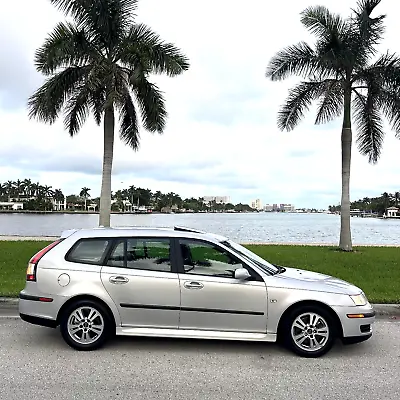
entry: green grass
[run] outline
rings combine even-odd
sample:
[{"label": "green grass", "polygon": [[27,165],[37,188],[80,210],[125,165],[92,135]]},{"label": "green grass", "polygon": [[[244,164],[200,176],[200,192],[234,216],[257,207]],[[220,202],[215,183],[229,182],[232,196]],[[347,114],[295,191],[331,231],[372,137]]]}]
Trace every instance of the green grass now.
[{"label": "green grass", "polygon": [[[300,268],[332,275],[352,283],[363,289],[371,302],[376,303],[400,303],[400,248],[378,247],[358,247],[355,252],[351,253],[338,252],[335,248],[312,246],[292,246],[252,245],[247,247],[262,257],[275,264]],[[25,285],[25,276],[27,264],[31,256],[50,242],[38,241],[0,241],[0,296],[17,297],[19,292]]]},{"label": "green grass", "polygon": [[0,241],[0,296],[11,297],[17,297],[19,293],[25,286],[26,274],[26,268],[31,257],[42,248],[49,244],[49,242],[39,241]]}]

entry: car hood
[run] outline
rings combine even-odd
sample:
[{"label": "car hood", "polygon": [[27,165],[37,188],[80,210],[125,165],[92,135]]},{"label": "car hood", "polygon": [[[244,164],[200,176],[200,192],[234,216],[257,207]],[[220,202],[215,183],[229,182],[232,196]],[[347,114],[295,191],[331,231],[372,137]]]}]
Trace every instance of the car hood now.
[{"label": "car hood", "polygon": [[306,290],[320,291],[333,293],[353,295],[361,293],[361,289],[343,280],[327,275],[310,271],[293,268],[284,267],[286,271],[274,276],[276,279],[276,284],[281,287]]}]

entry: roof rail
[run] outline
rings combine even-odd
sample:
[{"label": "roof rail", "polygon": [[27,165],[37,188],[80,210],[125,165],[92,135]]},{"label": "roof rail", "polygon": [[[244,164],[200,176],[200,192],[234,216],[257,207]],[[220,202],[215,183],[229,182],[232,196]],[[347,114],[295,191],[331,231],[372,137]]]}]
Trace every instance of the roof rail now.
[{"label": "roof rail", "polygon": [[204,231],[194,229],[181,226],[174,226],[174,231],[190,232],[194,233],[205,234],[207,233]]}]

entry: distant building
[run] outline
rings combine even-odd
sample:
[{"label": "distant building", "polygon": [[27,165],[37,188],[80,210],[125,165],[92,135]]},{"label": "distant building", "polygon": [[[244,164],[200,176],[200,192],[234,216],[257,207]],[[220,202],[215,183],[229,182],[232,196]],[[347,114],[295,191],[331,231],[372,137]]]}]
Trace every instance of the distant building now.
[{"label": "distant building", "polygon": [[274,205],[273,205],[268,204],[264,206],[264,211],[269,212],[270,212],[274,211]]},{"label": "distant building", "polygon": [[51,199],[53,206],[53,210],[58,211],[66,210],[67,208],[66,196],[65,198],[64,196],[64,200],[60,201],[60,200]]},{"label": "distant building", "polygon": [[295,206],[291,204],[281,204],[280,206],[280,210],[284,212],[295,212]]},{"label": "distant building", "polygon": [[399,209],[396,207],[390,207],[386,209],[386,216],[389,218],[394,218],[398,216]]},{"label": "distant building", "polygon": [[23,203],[21,202],[0,202],[0,210],[11,210],[15,211],[19,210],[23,210]]},{"label": "distant building", "polygon": [[205,203],[209,203],[214,202],[218,204],[225,204],[230,203],[230,197],[228,196],[204,196],[203,198]]},{"label": "distant building", "polygon": [[262,201],[259,199],[255,199],[257,200],[252,201],[250,205],[253,209],[260,210],[262,210]]}]

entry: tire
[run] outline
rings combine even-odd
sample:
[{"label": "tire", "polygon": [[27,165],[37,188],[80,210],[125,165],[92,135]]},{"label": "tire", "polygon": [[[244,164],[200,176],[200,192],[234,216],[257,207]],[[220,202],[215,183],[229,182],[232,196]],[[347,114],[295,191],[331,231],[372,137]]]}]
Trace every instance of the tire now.
[{"label": "tire", "polygon": [[71,347],[77,350],[86,351],[95,350],[103,346],[107,339],[111,336],[111,332],[113,325],[109,314],[105,308],[97,302],[92,300],[78,300],[67,307],[61,318],[60,325],[61,334],[65,342]]},{"label": "tire", "polygon": [[[327,353],[332,347],[337,336],[337,331],[336,322],[329,312],[327,312],[324,308],[317,305],[311,305],[309,306],[301,306],[292,310],[283,322],[282,332],[284,345],[298,355],[303,357],[312,358],[320,357]],[[313,319],[312,324],[310,319],[311,315]],[[311,343],[315,347],[313,350]],[[299,328],[301,324],[302,329]],[[320,334],[317,333],[319,329]]]}]

